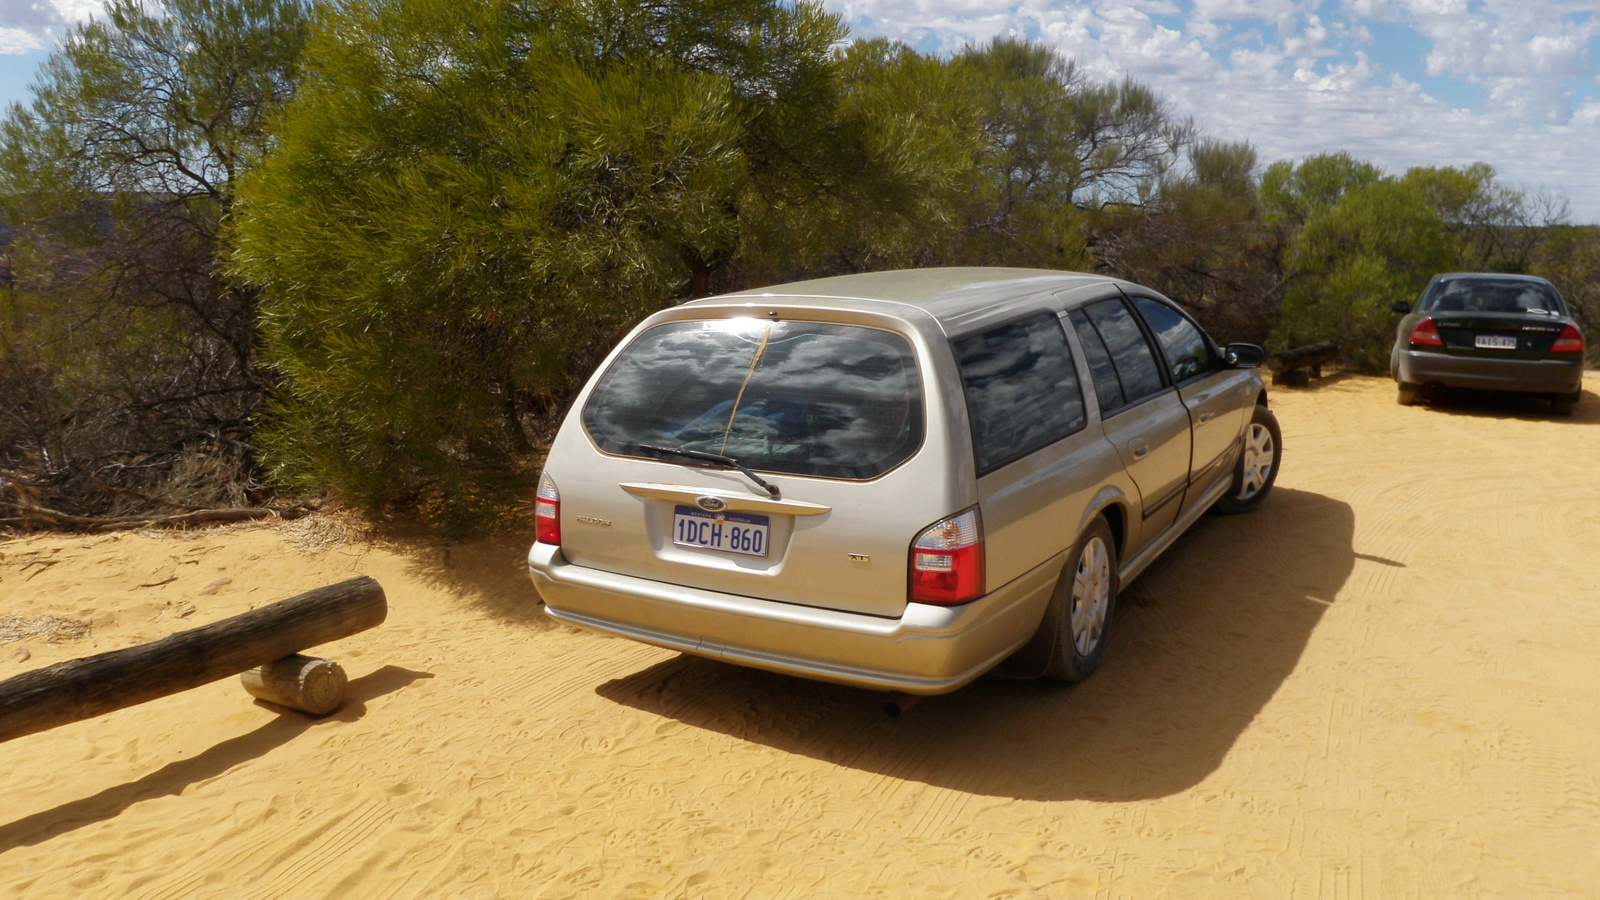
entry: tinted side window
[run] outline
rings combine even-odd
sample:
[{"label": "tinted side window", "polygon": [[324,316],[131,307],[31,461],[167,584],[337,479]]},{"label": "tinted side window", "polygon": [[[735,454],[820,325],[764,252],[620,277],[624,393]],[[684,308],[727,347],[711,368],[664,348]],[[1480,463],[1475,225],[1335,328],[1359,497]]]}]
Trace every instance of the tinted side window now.
[{"label": "tinted side window", "polygon": [[1159,392],[1163,384],[1154,354],[1132,314],[1120,301],[1110,300],[1093,304],[1085,308],[1085,312],[1107,346],[1119,377],[1126,402],[1133,403]]},{"label": "tinted side window", "polygon": [[1125,401],[1118,376],[1103,341],[1082,311],[1074,311],[1069,317],[1082,345],[1091,370],[1094,387],[1102,414],[1120,408]]},{"label": "tinted side window", "polygon": [[1199,374],[1216,369],[1218,361],[1207,338],[1195,324],[1173,308],[1148,298],[1134,297],[1134,303],[1163,348],[1173,382],[1180,382]]},{"label": "tinted side window", "polygon": [[1085,427],[1085,408],[1073,361],[1060,322],[1054,315],[1039,315],[953,342],[972,428],[978,473],[984,474]]}]

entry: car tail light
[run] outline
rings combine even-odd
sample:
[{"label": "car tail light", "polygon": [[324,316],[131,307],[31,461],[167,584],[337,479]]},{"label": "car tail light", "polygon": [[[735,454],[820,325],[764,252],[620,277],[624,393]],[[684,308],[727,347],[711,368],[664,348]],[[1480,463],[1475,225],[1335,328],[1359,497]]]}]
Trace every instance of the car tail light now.
[{"label": "car tail light", "polygon": [[560,495],[553,480],[547,473],[541,475],[536,496],[536,541],[560,547]]},{"label": "car tail light", "polygon": [[1551,352],[1562,353],[1582,353],[1584,349],[1584,342],[1581,334],[1573,325],[1568,324],[1556,339],[1551,348]]},{"label": "car tail light", "polygon": [[923,530],[913,542],[911,552],[909,598],[913,602],[953,605],[969,602],[982,594],[984,587],[984,555],[982,525],[978,508],[974,507],[936,523]]},{"label": "car tail light", "polygon": [[1432,319],[1425,317],[1415,324],[1408,339],[1412,346],[1422,346],[1443,347],[1443,342]]}]

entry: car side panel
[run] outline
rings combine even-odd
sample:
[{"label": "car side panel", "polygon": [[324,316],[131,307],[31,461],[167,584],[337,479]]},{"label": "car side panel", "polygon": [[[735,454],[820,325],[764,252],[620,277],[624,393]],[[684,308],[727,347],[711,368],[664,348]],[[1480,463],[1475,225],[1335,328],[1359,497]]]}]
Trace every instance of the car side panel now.
[{"label": "car side panel", "polygon": [[[1190,481],[1195,488],[1204,488],[1218,478],[1235,458],[1234,452],[1249,421],[1259,387],[1259,381],[1244,369],[1221,369],[1188,381],[1180,387],[1180,393],[1191,417],[1193,430],[1193,459]],[[1186,494],[1185,507],[1200,501],[1203,490],[1192,489]]]},{"label": "car side panel", "polygon": [[1139,504],[1137,522],[1129,530],[1135,538],[1135,545],[1125,549],[1125,556],[1151,542],[1174,523],[1182,506],[1184,493],[1189,479],[1192,447],[1189,413],[1178,391],[1169,387],[1138,404],[1120,411],[1104,422],[1105,437],[1113,446],[1136,487]]},{"label": "car side panel", "polygon": [[985,527],[986,581],[991,592],[1073,546],[1089,505],[1103,485],[1112,484],[1129,493],[1134,490],[1120,462],[1094,425],[978,480],[978,488]]}]

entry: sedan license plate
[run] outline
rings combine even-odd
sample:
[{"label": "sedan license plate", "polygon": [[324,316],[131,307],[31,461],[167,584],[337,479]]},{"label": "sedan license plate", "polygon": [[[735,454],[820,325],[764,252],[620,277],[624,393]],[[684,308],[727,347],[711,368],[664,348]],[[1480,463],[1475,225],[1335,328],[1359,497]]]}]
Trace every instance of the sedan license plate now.
[{"label": "sedan license plate", "polygon": [[1475,336],[1475,347],[1481,349],[1496,349],[1515,350],[1518,346],[1518,339],[1512,336],[1490,335],[1480,335]]},{"label": "sedan license plate", "polygon": [[713,513],[687,506],[679,505],[674,507],[672,542],[677,545],[707,549],[757,557],[767,557],[769,521],[767,516],[739,513]]}]

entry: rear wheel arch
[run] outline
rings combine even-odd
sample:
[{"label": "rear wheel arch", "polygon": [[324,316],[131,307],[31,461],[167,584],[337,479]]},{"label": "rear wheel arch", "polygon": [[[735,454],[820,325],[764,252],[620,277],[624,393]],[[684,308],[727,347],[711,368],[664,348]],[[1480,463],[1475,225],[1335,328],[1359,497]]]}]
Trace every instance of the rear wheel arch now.
[{"label": "rear wheel arch", "polygon": [[[1120,559],[1123,555],[1127,542],[1127,525],[1128,521],[1125,508],[1119,503],[1111,502],[1102,507],[1095,515],[1105,518],[1112,532],[1114,547]],[[1091,522],[1094,517],[1089,517]]]}]

